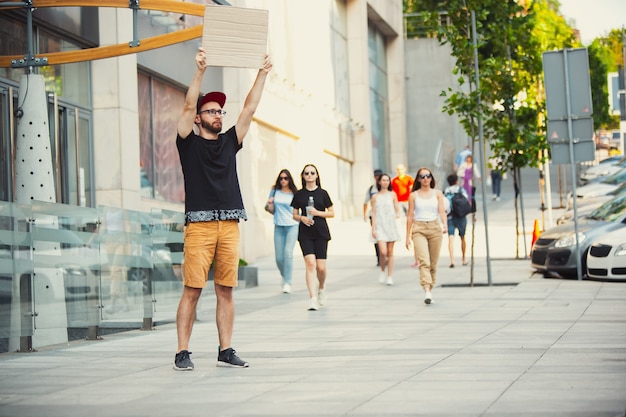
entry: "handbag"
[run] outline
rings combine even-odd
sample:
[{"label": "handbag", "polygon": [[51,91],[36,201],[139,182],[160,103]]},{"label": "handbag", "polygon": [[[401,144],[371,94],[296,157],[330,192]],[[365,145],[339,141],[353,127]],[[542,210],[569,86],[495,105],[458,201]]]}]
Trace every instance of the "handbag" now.
[{"label": "handbag", "polygon": [[275,190],[276,189],[272,188],[268,197],[268,201],[267,201],[264,208],[266,212],[267,212],[273,215],[275,210],[273,201],[271,201],[269,201],[270,197],[272,200],[275,195]]}]

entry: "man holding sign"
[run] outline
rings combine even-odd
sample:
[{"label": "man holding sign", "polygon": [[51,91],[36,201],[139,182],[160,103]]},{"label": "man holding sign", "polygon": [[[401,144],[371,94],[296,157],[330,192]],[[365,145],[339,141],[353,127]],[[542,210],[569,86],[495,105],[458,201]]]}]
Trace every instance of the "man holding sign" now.
[{"label": "man holding sign", "polygon": [[[265,56],[261,67],[244,103],[235,125],[222,134],[223,109],[226,99],[225,93],[211,92],[199,97],[201,84],[207,65],[206,51],[201,47],[195,57],[196,71],[187,92],[183,110],[178,122],[176,143],[184,177],[186,225],[184,235],[183,291],[177,311],[177,329],[178,347],[174,363],[174,370],[193,370],[194,366],[190,358],[189,345],[198,300],[207,281],[209,269],[213,263],[216,300],[216,320],[219,342],[217,366],[248,367],[248,363],[239,358],[231,345],[234,317],[233,288],[238,284],[239,240],[239,219],[247,220],[240,189],[236,168],[236,153],[243,147],[242,143],[260,101],[267,76],[272,67],[269,57]],[[198,132],[194,133],[194,124]]]}]

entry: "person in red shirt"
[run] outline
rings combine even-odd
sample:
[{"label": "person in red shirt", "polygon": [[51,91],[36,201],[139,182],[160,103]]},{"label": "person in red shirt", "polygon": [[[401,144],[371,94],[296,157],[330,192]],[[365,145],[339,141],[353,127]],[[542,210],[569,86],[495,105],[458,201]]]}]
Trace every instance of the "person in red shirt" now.
[{"label": "person in red shirt", "polygon": [[[406,217],[408,212],[408,202],[414,182],[414,178],[407,174],[406,173],[406,168],[403,164],[399,164],[396,168],[397,176],[393,178],[391,184],[393,192],[396,194],[399,204]],[[416,257],[414,264],[410,265],[414,268],[419,267],[419,262]]]},{"label": "person in red shirt", "polygon": [[403,210],[406,216],[408,210],[408,202],[410,193],[414,183],[414,178],[407,174],[406,173],[406,168],[403,164],[399,164],[396,169],[398,175],[392,179],[392,189],[395,193],[397,197],[399,203]]}]

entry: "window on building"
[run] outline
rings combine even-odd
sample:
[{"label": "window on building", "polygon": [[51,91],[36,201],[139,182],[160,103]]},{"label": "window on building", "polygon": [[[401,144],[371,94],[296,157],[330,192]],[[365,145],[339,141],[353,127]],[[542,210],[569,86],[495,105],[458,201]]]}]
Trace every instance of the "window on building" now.
[{"label": "window on building", "polygon": [[370,26],[368,32],[369,77],[372,141],[372,162],[375,167],[379,167],[384,171],[388,171],[389,126],[388,103],[388,78],[386,62],[386,44],[383,35],[378,31],[374,27]]},{"label": "window on building", "polygon": [[[27,37],[25,24],[18,20],[10,18],[9,16],[0,16],[0,55],[23,55],[25,42]],[[0,76],[19,83],[20,76],[26,72],[23,68],[0,68]]]},{"label": "window on building", "polygon": [[138,99],[141,104],[138,109],[139,119],[141,182],[141,192],[144,197],[160,199],[176,203],[184,203],[184,189],[183,178],[175,142],[177,131],[177,123],[185,98],[185,91],[175,87],[162,80],[147,74],[139,72],[138,77]]},{"label": "window on building", "polygon": [[350,92],[348,70],[348,40],[347,19],[346,4],[342,1],[337,1],[332,3],[333,10],[331,24],[331,51],[333,58],[333,69],[335,88],[335,105],[338,111],[343,115],[349,118],[351,114],[350,101]]},{"label": "window on building", "polygon": [[[91,107],[90,63],[86,61],[76,63],[57,65],[39,67],[39,73],[44,76],[46,88],[46,92],[53,92],[64,100],[79,105],[87,107]],[[42,54],[54,52],[64,52],[77,50],[81,49],[78,45],[63,39],[44,30],[39,30],[38,43],[39,41],[39,53]]]},{"label": "window on building", "polygon": [[[71,64],[40,66],[33,67],[33,73],[44,76],[46,96],[40,98],[47,101],[50,139],[49,148],[53,166],[57,203],[90,206],[94,204],[92,172],[92,127],[90,65],[89,61]],[[12,174],[16,168],[13,158],[15,144],[13,127],[17,126],[17,118],[10,112],[19,106],[17,99],[20,88],[19,82],[26,69],[22,68],[2,68],[0,72],[0,99],[3,103],[0,107],[0,156],[3,168],[0,177],[0,197],[8,202],[13,199],[13,181]],[[23,55],[27,40],[26,26],[24,21],[0,16],[0,55]],[[33,30],[34,44],[34,54],[41,54],[79,50],[81,46],[46,28],[35,26]],[[29,93],[26,86],[25,94]],[[8,105],[13,101],[13,106]]]}]

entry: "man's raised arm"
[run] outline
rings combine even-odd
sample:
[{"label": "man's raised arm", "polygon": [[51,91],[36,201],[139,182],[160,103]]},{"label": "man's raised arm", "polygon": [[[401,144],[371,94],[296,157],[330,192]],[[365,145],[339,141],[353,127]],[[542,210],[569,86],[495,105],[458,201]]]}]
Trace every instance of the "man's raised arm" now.
[{"label": "man's raised arm", "polygon": [[197,105],[200,92],[200,88],[204,74],[206,70],[206,55],[204,49],[200,47],[195,57],[196,68],[197,67],[187,92],[182,112],[178,122],[177,129],[178,134],[181,138],[185,138],[192,132],[197,112]]},{"label": "man's raised arm", "polygon": [[255,81],[246,98],[241,112],[236,123],[235,128],[239,143],[242,143],[243,139],[248,131],[254,114],[257,108],[261,98],[267,76],[272,67],[271,61],[268,55],[266,55],[262,66],[259,70]]}]

